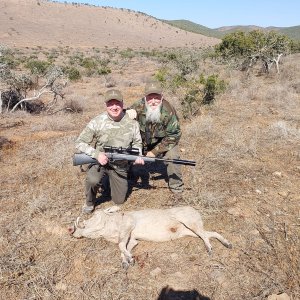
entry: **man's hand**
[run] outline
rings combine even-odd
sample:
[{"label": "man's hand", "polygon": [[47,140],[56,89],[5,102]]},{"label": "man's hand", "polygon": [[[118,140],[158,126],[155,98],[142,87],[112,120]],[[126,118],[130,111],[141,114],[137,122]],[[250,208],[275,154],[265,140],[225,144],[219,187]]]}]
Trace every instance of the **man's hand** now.
[{"label": "man's hand", "polygon": [[129,109],[127,110],[126,111],[126,112],[128,115],[130,119],[136,119],[137,115],[137,113],[135,109]]},{"label": "man's hand", "polygon": [[136,164],[143,165],[145,164],[143,158],[142,157],[138,157],[134,162],[133,164],[136,165]]},{"label": "man's hand", "polygon": [[148,152],[147,152],[146,156],[149,157],[153,158],[156,157],[154,153],[150,151]]},{"label": "man's hand", "polygon": [[105,154],[100,152],[97,159],[101,165],[106,165],[108,162],[108,158]]}]

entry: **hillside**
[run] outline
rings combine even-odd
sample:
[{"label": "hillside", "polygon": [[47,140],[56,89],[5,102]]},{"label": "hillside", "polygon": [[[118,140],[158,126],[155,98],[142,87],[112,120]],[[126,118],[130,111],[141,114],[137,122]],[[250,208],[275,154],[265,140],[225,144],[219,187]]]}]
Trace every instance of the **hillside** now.
[{"label": "hillside", "polygon": [[32,47],[36,46],[51,47],[63,46],[80,47],[97,47],[101,48],[106,47],[130,48],[183,47],[206,47],[214,45],[219,41],[216,39],[193,33],[180,30],[150,16],[130,10],[124,9],[117,9],[109,7],[99,7],[84,5],[75,5],[63,3],[55,3],[46,1],[26,0],[2,0],[0,3],[0,38],[1,42],[11,47]]},{"label": "hillside", "polygon": [[261,27],[253,25],[246,26],[238,25],[237,26],[233,26],[221,27],[214,30],[216,30],[224,35],[237,31],[244,31],[246,32],[254,30],[272,31],[276,31],[287,36],[292,39],[296,40],[300,40],[300,26],[286,27],[276,27],[272,26],[268,27]]},{"label": "hillside", "polygon": [[186,20],[161,20],[164,22],[171,25],[179,28],[186,31],[193,32],[199,34],[205,35],[206,36],[218,38],[222,38],[223,34],[220,32],[213,29],[211,29],[202,25],[197,24],[193,22]]},{"label": "hillside", "polygon": [[293,39],[300,40],[300,26],[294,26],[292,27],[282,28],[281,27],[279,31],[284,34],[288,36]]},{"label": "hillside", "polygon": [[291,39],[300,40],[300,26],[286,27],[273,27],[275,26],[267,27],[261,27],[253,25],[249,25],[245,26],[241,25],[231,26],[225,26],[213,29],[204,26],[187,20],[161,20],[164,22],[171,25],[176,27],[187,31],[196,33],[211,37],[219,38],[220,39],[227,34],[229,34],[238,31],[244,31],[246,32],[254,30],[278,31],[280,33],[286,35]]}]

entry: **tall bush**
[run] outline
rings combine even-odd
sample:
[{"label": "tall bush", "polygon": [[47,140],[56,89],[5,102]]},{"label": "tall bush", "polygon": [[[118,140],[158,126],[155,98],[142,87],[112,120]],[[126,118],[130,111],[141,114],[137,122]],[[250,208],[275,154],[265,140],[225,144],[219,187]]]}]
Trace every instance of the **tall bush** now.
[{"label": "tall bush", "polygon": [[279,74],[279,61],[283,55],[290,53],[291,49],[291,40],[286,36],[273,31],[267,31],[254,30],[249,32],[235,32],[227,35],[223,38],[221,43],[215,47],[215,49],[217,56],[230,63],[236,63],[243,70],[247,71],[257,63],[260,63],[264,72],[268,73],[275,62],[277,71]]}]

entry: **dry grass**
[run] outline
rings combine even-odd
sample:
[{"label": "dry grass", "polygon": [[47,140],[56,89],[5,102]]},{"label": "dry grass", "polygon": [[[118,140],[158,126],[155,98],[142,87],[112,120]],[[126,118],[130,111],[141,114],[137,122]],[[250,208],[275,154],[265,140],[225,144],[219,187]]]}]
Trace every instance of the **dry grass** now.
[{"label": "dry grass", "polygon": [[[115,49],[140,48],[150,49],[155,48],[186,47],[206,47],[214,45],[220,41],[217,39],[181,30],[162,22],[155,18],[144,14],[124,9],[117,9],[110,7],[97,7],[82,5],[75,5],[43,0],[28,0],[24,1],[12,0],[2,0],[0,8],[0,30],[1,42],[7,45],[17,47],[38,47],[42,48],[61,47],[78,48],[86,49],[91,48],[102,49],[106,47]],[[22,11],[22,23],[17,17]],[[46,32],[51,32],[51,38],[45,33]]]},{"label": "dry grass", "polygon": [[[76,100],[83,108],[83,114],[66,114],[62,112],[52,115],[32,116],[26,113],[4,114],[1,120],[1,137],[11,142],[10,146],[1,148],[0,156],[1,179],[0,250],[0,283],[1,297],[12,299],[158,299],[166,286],[173,288],[182,299],[190,299],[193,290],[207,299],[264,299],[269,295],[285,292],[293,299],[300,298],[299,265],[299,216],[300,137],[299,118],[300,113],[299,94],[292,86],[297,83],[300,71],[292,59],[287,59],[279,76],[257,77],[251,74],[247,77],[240,73],[218,66],[213,66],[214,72],[218,71],[229,81],[229,88],[211,107],[202,107],[200,115],[190,121],[182,122],[183,136],[181,142],[182,158],[197,160],[197,168],[183,167],[185,186],[184,203],[196,207],[202,212],[207,230],[219,231],[233,243],[234,248],[229,250],[213,240],[214,254],[210,257],[206,254],[204,244],[200,240],[189,238],[157,244],[146,242],[140,243],[134,251],[137,263],[126,272],[121,269],[118,246],[102,240],[72,239],[67,233],[67,227],[80,213],[84,198],[84,174],[70,164],[75,139],[87,122],[101,111],[99,96],[106,89],[105,82],[95,78],[83,78],[80,82],[69,84],[65,100]],[[148,190],[135,187],[122,209],[161,208],[169,196],[166,181],[153,172],[150,183],[152,188]],[[139,74],[136,57],[133,64],[129,63],[120,75],[115,70],[111,76],[118,78],[116,87],[122,90],[126,96],[126,102],[130,103],[141,96],[145,78]],[[157,63],[148,60],[148,73],[156,71]],[[177,102],[176,96],[169,93],[168,98]],[[157,267],[161,270],[156,276],[152,273]],[[110,207],[110,201],[100,207]]]}]

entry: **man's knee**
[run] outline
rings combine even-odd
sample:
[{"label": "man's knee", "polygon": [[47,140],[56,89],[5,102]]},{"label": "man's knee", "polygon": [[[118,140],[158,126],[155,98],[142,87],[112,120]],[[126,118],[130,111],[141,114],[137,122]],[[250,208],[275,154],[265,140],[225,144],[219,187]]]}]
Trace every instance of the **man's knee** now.
[{"label": "man's knee", "polygon": [[165,153],[164,158],[167,159],[180,159],[179,151],[178,146],[176,146],[174,147]]},{"label": "man's knee", "polygon": [[100,184],[101,179],[103,176],[103,171],[98,168],[100,167],[93,165],[87,172],[86,181],[86,185],[89,186],[94,187]]},{"label": "man's knee", "polygon": [[125,202],[126,196],[125,194],[123,198],[123,196],[113,197],[112,201],[116,204],[119,205],[119,204],[123,204]]},{"label": "man's knee", "polygon": [[112,201],[116,204],[121,204],[125,202],[126,195],[128,190],[128,184],[127,175],[129,175],[125,172],[121,174],[118,174],[114,172],[111,172],[110,175],[110,179],[111,193]]},{"label": "man's knee", "polygon": [[99,185],[100,181],[99,182],[99,178],[94,177],[90,176],[87,176],[86,181],[86,186],[94,187],[98,185]]}]

